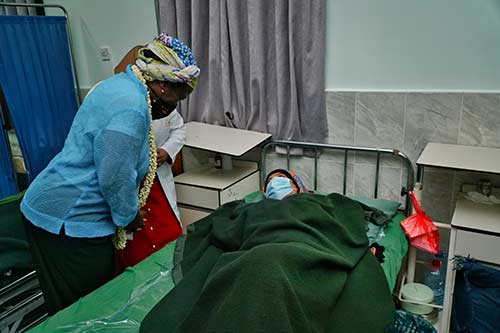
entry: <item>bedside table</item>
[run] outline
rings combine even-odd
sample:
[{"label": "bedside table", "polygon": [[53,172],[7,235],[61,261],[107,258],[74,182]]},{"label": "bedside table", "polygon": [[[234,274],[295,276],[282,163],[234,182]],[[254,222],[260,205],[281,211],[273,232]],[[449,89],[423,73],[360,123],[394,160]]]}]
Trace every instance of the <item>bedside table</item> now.
[{"label": "bedside table", "polygon": [[[488,205],[471,202],[461,196],[457,202],[451,224],[451,233],[449,250],[448,255],[450,259],[456,256],[470,256],[480,262],[500,267],[500,205]],[[448,332],[449,330],[452,308],[455,279],[455,272],[452,265],[449,261],[447,269],[445,288],[443,315],[442,321],[441,332]]]},{"label": "bedside table", "polygon": [[[496,265],[500,265],[500,205],[488,205],[471,202],[460,195],[454,211],[451,223],[451,234],[448,255],[449,260],[456,256],[470,256],[483,263]],[[424,167],[435,167],[453,170],[500,174],[500,149],[483,147],[466,146],[451,144],[428,143],[417,161],[417,181],[422,183],[424,176]],[[439,332],[449,332],[454,290],[455,274],[452,263],[448,261],[445,285],[444,304],[440,319]]]},{"label": "bedside table", "polygon": [[182,173],[174,178],[177,196],[177,200],[182,222],[184,226],[191,224],[208,215],[226,202],[243,199],[247,194],[260,190],[259,166],[257,162],[253,162],[237,160],[232,161],[232,157],[239,157],[268,140],[271,136],[270,134],[213,125],[196,122],[190,122],[186,124],[187,131],[185,147],[189,147],[222,154],[222,168],[218,169],[213,166],[205,166]]}]

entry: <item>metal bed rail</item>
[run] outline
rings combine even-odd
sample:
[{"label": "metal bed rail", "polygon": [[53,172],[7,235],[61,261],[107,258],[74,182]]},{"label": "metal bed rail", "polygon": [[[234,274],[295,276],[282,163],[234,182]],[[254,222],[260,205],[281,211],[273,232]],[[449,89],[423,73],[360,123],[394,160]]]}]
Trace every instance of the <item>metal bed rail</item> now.
[{"label": "metal bed rail", "polygon": [[327,151],[334,151],[343,152],[344,161],[343,166],[343,189],[342,193],[345,195],[347,191],[347,174],[348,156],[350,152],[368,153],[372,153],[376,155],[375,168],[374,190],[373,197],[377,198],[379,194],[379,187],[381,160],[381,156],[394,156],[402,160],[403,167],[406,171],[406,185],[401,188],[401,196],[406,196],[405,201],[405,214],[408,216],[411,212],[411,202],[407,192],[413,190],[414,182],[414,171],[412,163],[406,154],[396,149],[365,147],[349,145],[326,144],[318,143],[300,142],[281,140],[275,140],[264,145],[261,150],[261,160],[260,175],[262,184],[265,180],[266,164],[266,155],[273,149],[285,149],[287,169],[290,169],[290,163],[293,149],[300,149],[312,151],[314,160],[314,190],[317,190],[318,184],[318,161],[321,154]]},{"label": "metal bed rail", "polygon": [[[33,311],[41,307],[44,303],[44,299],[41,290],[28,298],[17,304],[12,308],[5,312],[0,315],[0,333],[6,333],[17,332],[21,329],[24,329],[21,326],[25,317],[26,316]],[[36,319],[28,323],[27,322],[27,327],[33,327],[37,323],[41,322],[48,315],[43,311]]]},{"label": "metal bed rail", "polygon": [[39,287],[39,283],[36,277],[36,273],[37,272],[33,271],[29,273],[14,281],[5,287],[0,289],[0,306],[4,305],[16,297],[27,291],[35,289]]},{"label": "metal bed rail", "polygon": [[48,316],[43,306],[44,302],[43,296],[39,287],[39,283],[36,277],[36,272],[32,271],[8,285],[0,289],[0,306],[3,306],[5,311],[0,312],[0,333],[22,332],[39,323]]}]

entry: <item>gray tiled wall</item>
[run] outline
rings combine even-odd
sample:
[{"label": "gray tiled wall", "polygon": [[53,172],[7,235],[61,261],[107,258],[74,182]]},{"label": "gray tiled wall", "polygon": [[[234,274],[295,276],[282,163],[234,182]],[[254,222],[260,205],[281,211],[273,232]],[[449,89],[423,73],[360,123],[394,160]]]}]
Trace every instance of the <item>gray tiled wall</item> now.
[{"label": "gray tiled wall", "polygon": [[[427,142],[434,142],[493,147],[500,147],[500,94],[444,93],[403,93],[381,92],[327,92],[327,110],[329,126],[329,143],[349,144],[399,149],[406,153],[414,163]],[[486,176],[472,173],[455,172],[426,168],[424,181],[426,194],[422,204],[432,218],[445,222],[450,222],[457,191],[463,182],[474,182]],[[370,174],[374,172],[372,162],[359,156],[353,160],[354,168],[354,193],[361,194],[368,193],[372,187]],[[403,177],[397,164],[388,162],[382,165],[382,180],[384,184],[381,189],[382,196],[395,199],[398,195],[394,189],[400,187]],[[491,179],[495,185],[500,185],[500,177],[486,177]]]},{"label": "gray tiled wall", "polygon": [[[326,103],[329,131],[328,143],[347,144],[375,147],[398,149],[406,153],[414,164],[427,142],[435,142],[494,147],[500,147],[500,94],[424,93],[374,92],[326,92]],[[424,209],[435,221],[450,222],[457,191],[464,182],[475,183],[485,175],[426,168],[424,183],[426,192],[423,202]],[[374,176],[375,172],[374,157],[366,154],[349,154],[347,170],[347,194],[372,196],[374,191]],[[343,191],[344,154],[331,153],[321,155],[318,166],[317,190],[324,192]],[[381,162],[379,195],[384,198],[401,201],[400,190],[406,182],[406,175],[400,161],[393,158],[383,158]],[[299,159],[292,157],[290,168],[302,177],[307,187],[313,188],[314,180],[313,176],[314,160],[306,157]],[[210,153],[184,148],[183,153],[184,165],[188,169],[207,163]],[[286,156],[273,154],[267,159],[266,172],[279,168],[286,168]],[[500,177],[489,177],[495,185],[500,186]],[[249,159],[254,160],[259,159],[257,154]]]}]

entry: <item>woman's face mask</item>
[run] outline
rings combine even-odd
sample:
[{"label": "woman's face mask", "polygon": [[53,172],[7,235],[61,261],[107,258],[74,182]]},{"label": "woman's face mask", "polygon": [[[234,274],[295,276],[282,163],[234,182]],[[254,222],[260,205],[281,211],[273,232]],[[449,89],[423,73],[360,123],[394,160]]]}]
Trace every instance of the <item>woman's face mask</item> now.
[{"label": "woman's face mask", "polygon": [[163,118],[167,116],[173,111],[176,109],[177,103],[171,103],[165,102],[160,99],[156,101],[151,103],[152,111],[152,119],[154,120]]},{"label": "woman's face mask", "polygon": [[280,200],[288,195],[293,192],[293,190],[290,179],[283,177],[273,177],[268,183],[266,187],[266,198],[276,199]]},{"label": "woman's face mask", "polygon": [[151,101],[151,109],[152,119],[154,120],[163,118],[167,116],[176,109],[177,105],[177,101],[180,100],[176,95],[172,93],[166,87],[162,89],[162,93],[163,99],[158,95],[156,94],[155,90],[151,88],[149,89],[150,93]]}]

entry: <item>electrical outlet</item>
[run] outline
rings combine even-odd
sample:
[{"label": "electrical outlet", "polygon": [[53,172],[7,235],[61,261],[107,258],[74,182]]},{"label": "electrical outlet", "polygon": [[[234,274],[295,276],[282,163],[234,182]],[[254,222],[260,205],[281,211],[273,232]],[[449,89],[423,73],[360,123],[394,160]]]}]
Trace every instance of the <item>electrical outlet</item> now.
[{"label": "electrical outlet", "polygon": [[100,47],[100,57],[102,61],[110,61],[111,59],[111,48],[108,46],[104,46]]}]

